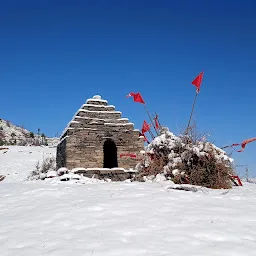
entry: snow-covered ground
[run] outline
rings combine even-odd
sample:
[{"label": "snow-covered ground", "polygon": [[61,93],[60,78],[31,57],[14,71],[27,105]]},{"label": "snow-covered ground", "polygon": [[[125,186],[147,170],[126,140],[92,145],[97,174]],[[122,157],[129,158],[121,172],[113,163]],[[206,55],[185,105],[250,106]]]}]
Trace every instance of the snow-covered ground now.
[{"label": "snow-covered ground", "polygon": [[[51,157],[55,157],[56,153],[56,147],[36,146],[2,146],[0,148],[0,175],[4,175],[7,177],[1,182],[20,182],[26,180],[28,176],[35,168],[37,161],[42,162],[44,158]],[[8,148],[8,150],[1,150],[4,148]]]},{"label": "snow-covered ground", "polygon": [[[207,256],[212,255],[217,256],[256,256],[256,185],[247,183],[242,187],[236,187],[230,190],[217,190],[201,189],[197,192],[180,191],[167,188],[168,182],[157,183],[153,182],[139,183],[121,182],[97,182],[89,179],[86,184],[70,182],[58,182],[54,179],[42,181],[23,181],[11,172],[24,173],[23,178],[27,175],[37,161],[43,158],[42,153],[52,155],[55,149],[49,148],[24,148],[20,150],[14,147],[9,153],[9,158],[5,158],[8,153],[0,154],[0,175],[3,170],[9,170],[9,177],[4,181],[0,182],[0,256],[30,256],[34,255],[61,256],[91,256],[121,256],[168,256],[172,255],[183,256]],[[18,157],[14,162],[13,156]]]}]

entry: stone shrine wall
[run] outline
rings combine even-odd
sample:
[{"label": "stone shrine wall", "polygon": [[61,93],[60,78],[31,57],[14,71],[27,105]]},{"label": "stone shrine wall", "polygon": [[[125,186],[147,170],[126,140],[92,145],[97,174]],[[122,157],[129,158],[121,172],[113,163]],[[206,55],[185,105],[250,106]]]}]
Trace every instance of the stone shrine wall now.
[{"label": "stone shrine wall", "polygon": [[86,103],[79,109],[65,130],[61,137],[61,141],[57,148],[57,167],[67,167],[69,170],[77,167],[90,168],[100,167],[109,168],[120,167],[126,169],[134,168],[138,162],[138,155],[140,151],[144,149],[144,142],[143,138],[140,134],[139,130],[134,130],[134,125],[126,118],[121,118],[121,112],[115,111],[115,107],[108,104],[106,100],[102,100],[100,96],[95,96],[91,99],[88,99]]}]

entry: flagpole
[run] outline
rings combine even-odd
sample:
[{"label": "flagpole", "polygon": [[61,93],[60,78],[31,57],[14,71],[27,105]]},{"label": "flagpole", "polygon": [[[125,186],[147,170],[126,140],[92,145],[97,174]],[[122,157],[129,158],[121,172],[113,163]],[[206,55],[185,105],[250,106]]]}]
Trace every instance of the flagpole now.
[{"label": "flagpole", "polygon": [[155,138],[151,130],[149,129],[148,131],[154,141],[154,139]]},{"label": "flagpole", "polygon": [[[160,129],[162,129],[162,125],[160,123],[159,119],[157,119],[158,121],[158,123],[160,127]],[[158,116],[156,112],[155,114],[157,116]]]},{"label": "flagpole", "polygon": [[146,110],[147,113],[152,125],[153,126],[155,131],[158,137],[158,135],[159,135],[153,121],[149,112],[145,103],[144,106]]},{"label": "flagpole", "polygon": [[[155,130],[157,135],[159,135],[155,126],[148,110],[145,102],[140,94],[141,93],[132,93],[134,92],[130,93],[126,96],[129,97],[133,96],[131,97],[133,97],[135,102],[138,102],[144,104],[144,106],[145,108],[151,123]],[[151,131],[152,135],[151,136],[153,135],[153,138],[155,138],[152,132]]]},{"label": "flagpole", "polygon": [[188,133],[188,132],[190,124],[194,110],[195,105],[198,94],[198,90],[197,89],[193,104],[190,116],[187,128],[185,134],[186,136]]}]

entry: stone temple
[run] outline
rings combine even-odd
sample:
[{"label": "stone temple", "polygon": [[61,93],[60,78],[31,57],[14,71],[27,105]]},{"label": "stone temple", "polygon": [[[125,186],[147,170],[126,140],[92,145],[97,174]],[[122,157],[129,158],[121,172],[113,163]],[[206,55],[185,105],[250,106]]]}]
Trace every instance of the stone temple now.
[{"label": "stone temple", "polygon": [[107,101],[102,99],[98,94],[92,98],[87,100],[76,113],[73,118],[69,123],[60,138],[60,142],[57,147],[57,167],[67,167],[68,169],[79,168],[114,168],[118,167],[126,169],[133,169],[139,161],[138,158],[139,152],[144,149],[144,141],[142,136],[140,136],[140,131],[134,129],[134,124],[132,123],[126,118],[121,118],[121,112],[115,110],[115,106],[109,105]]}]

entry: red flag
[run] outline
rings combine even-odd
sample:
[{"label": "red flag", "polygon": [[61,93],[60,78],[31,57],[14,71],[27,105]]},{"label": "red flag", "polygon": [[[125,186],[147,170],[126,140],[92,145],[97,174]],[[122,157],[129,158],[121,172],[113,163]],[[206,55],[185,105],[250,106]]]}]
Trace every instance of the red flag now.
[{"label": "red flag", "polygon": [[155,128],[158,129],[159,129],[160,125],[159,126],[158,115],[156,115],[154,119],[155,121]]},{"label": "red flag", "polygon": [[143,134],[148,131],[150,130],[150,125],[148,124],[147,123],[144,119],[142,130],[142,134]]},{"label": "red flag", "polygon": [[134,92],[130,93],[126,96],[129,97],[131,97],[132,96],[135,102],[139,102],[140,103],[145,104],[145,103],[140,93],[132,93]]},{"label": "red flag", "polygon": [[192,82],[192,84],[196,86],[197,90],[198,93],[200,91],[200,87],[202,82],[204,72],[201,72]]},{"label": "red flag", "polygon": [[[243,186],[240,178],[238,177],[240,176],[231,176],[231,180],[232,178],[234,182],[235,182],[234,179],[237,179],[238,183],[239,186]],[[235,184],[236,184],[237,183],[235,183]]]},{"label": "red flag", "polygon": [[228,146],[221,147],[221,149],[229,148],[230,147],[238,146],[241,145],[236,143]]},{"label": "red flag", "polygon": [[241,144],[242,149],[236,152],[243,152],[247,144],[251,142],[256,141],[256,137],[254,138],[248,139],[243,141]]},{"label": "red flag", "polygon": [[230,147],[233,147],[241,145],[242,149],[237,151],[238,152],[243,152],[247,144],[251,142],[256,141],[256,137],[254,138],[252,138],[245,140],[240,144],[236,143],[229,146],[222,147],[222,149]]}]

